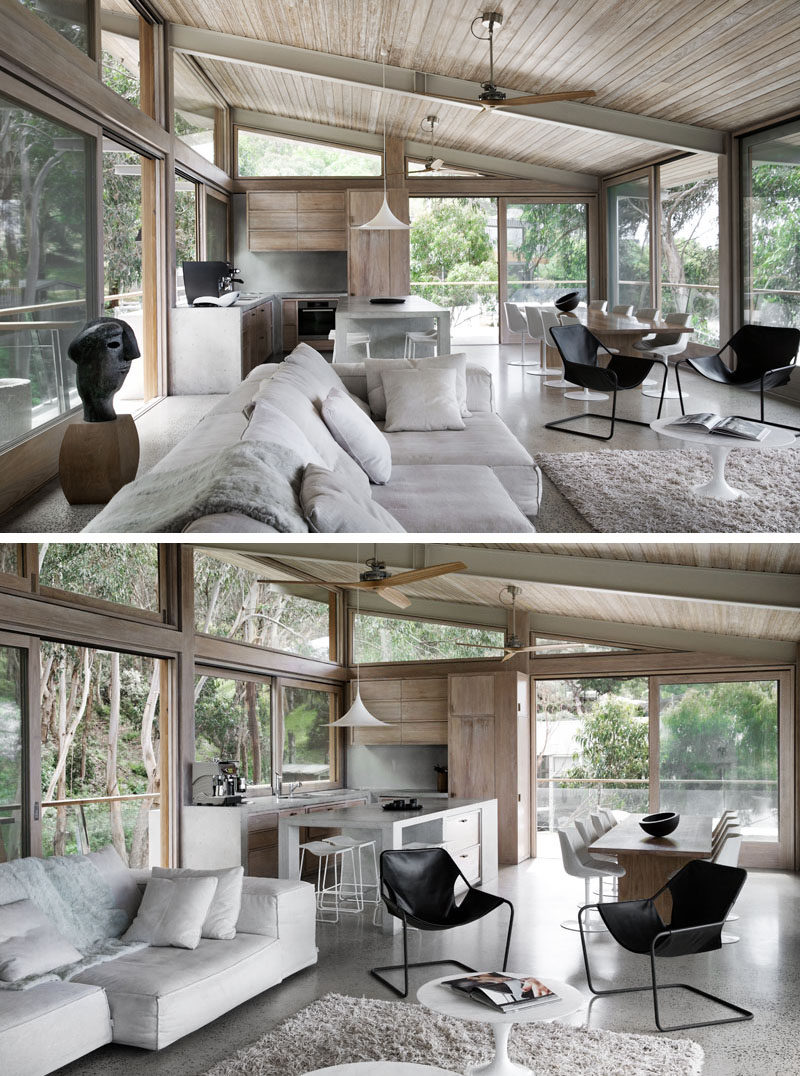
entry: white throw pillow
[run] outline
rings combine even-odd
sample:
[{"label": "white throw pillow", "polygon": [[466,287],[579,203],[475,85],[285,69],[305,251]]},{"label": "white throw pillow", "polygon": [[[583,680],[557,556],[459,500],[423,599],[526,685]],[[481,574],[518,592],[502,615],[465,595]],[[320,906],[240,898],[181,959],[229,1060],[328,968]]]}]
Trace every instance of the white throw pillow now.
[{"label": "white throw pillow", "polygon": [[153,868],[151,877],[168,878],[190,878],[211,877],[217,879],[217,888],[202,927],[202,937],[218,940],[232,940],[236,934],[236,926],[241,904],[244,868],[240,866],[213,870],[207,870],[184,868]]},{"label": "white throw pillow", "polygon": [[213,877],[194,878],[190,877],[172,879],[152,877],[146,887],[136,919],[122,938],[127,942],[145,942],[154,947],[177,947],[189,949],[196,949],[200,940],[203,926],[217,888],[217,879]]},{"label": "white throw pillow", "polygon": [[0,981],[13,982],[34,975],[40,975],[57,968],[74,963],[81,959],[82,954],[58,932],[53,924],[30,899],[24,899],[0,906]]},{"label": "white throw pillow", "polygon": [[300,499],[302,510],[312,530],[319,533],[404,533],[404,529],[392,515],[371,499],[368,486],[366,494],[359,488],[355,489],[343,480],[340,475],[314,465],[309,465],[304,472],[301,486]]},{"label": "white throw pillow", "polygon": [[293,449],[301,459],[304,465],[312,462],[324,466],[324,460],[310,442],[304,433],[295,422],[267,400],[256,399],[250,413],[248,426],[242,432],[241,441],[261,440],[285,445]]},{"label": "white throw pillow", "polygon": [[452,368],[456,370],[456,392],[462,417],[472,417],[467,405],[467,382],[466,375],[467,357],[466,353],[452,353],[454,354],[415,358],[410,360],[414,367],[441,368],[448,369]]},{"label": "white throw pillow", "polygon": [[405,431],[464,430],[465,426],[456,394],[456,369],[412,368],[407,370],[386,371],[382,375],[386,400],[386,420],[384,429],[387,433]]},{"label": "white throw pillow", "polygon": [[108,845],[96,852],[87,853],[86,857],[99,872],[112,891],[115,905],[126,912],[129,922],[135,917],[141,900],[141,893],[132,872],[122,860],[113,845]]},{"label": "white throw pillow", "polygon": [[382,485],[389,481],[391,474],[391,452],[387,439],[368,416],[357,406],[345,390],[332,388],[322,405],[322,417],[337,443],[361,466],[372,482]]},{"label": "white throw pillow", "polygon": [[376,419],[384,419],[386,412],[386,400],[384,392],[382,377],[384,372],[412,368],[411,361],[406,359],[371,359],[365,361],[364,366],[367,384],[367,398],[371,415]]}]

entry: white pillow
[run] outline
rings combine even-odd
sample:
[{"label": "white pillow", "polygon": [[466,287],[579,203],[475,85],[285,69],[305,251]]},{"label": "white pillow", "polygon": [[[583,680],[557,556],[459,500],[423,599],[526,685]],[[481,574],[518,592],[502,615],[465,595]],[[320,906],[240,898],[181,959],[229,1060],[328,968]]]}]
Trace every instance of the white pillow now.
[{"label": "white pillow", "polygon": [[241,441],[261,440],[286,445],[293,449],[301,459],[304,465],[312,462],[324,466],[324,460],[310,442],[304,433],[296,423],[267,400],[256,399],[250,413],[248,425],[241,435]]},{"label": "white pillow", "polygon": [[456,369],[439,369],[426,367],[384,372],[382,376],[386,400],[386,420],[384,429],[387,433],[405,431],[463,430],[465,426],[456,394]]},{"label": "white pillow", "polygon": [[202,937],[220,940],[232,940],[236,934],[236,926],[241,904],[244,867],[238,867],[210,870],[197,870],[186,868],[167,868],[153,867],[152,877],[167,878],[198,878],[211,877],[217,879],[217,888],[202,927],[201,933]]},{"label": "white pillow", "polygon": [[455,354],[415,358],[410,360],[414,367],[441,368],[449,369],[453,367],[456,371],[456,392],[462,417],[470,417],[471,413],[467,406],[467,384],[466,375],[467,357],[466,353],[453,353]]},{"label": "white pillow", "polygon": [[370,359],[365,361],[364,366],[367,384],[367,397],[370,411],[374,419],[384,419],[386,412],[386,402],[382,379],[382,375],[386,371],[412,368],[411,361],[406,359]]},{"label": "white pillow", "polygon": [[123,937],[123,941],[132,942],[141,941],[155,947],[167,946],[194,949],[199,945],[203,926],[217,888],[216,877],[182,878],[174,879],[151,877],[145,890],[136,919]]},{"label": "white pillow", "polygon": [[340,475],[314,465],[309,465],[304,472],[301,486],[300,499],[302,510],[312,530],[319,533],[405,533],[404,529],[391,514],[371,499],[368,486],[366,494],[361,488],[354,488],[343,480]]},{"label": "white pillow", "polygon": [[329,430],[339,445],[361,466],[372,482],[382,485],[389,481],[392,463],[390,447],[386,438],[369,417],[358,407],[344,390],[332,388],[322,405],[321,414]]},{"label": "white pillow", "polygon": [[34,975],[40,975],[59,967],[80,961],[82,954],[58,932],[53,924],[30,899],[24,899],[0,906],[0,981],[13,982]]}]

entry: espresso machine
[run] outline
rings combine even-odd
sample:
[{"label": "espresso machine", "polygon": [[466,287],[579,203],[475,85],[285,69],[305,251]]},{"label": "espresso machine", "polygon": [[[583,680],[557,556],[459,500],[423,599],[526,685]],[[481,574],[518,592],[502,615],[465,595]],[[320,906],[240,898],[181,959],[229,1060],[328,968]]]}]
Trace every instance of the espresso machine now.
[{"label": "espresso machine", "polygon": [[192,801],[194,805],[236,806],[243,802],[247,786],[246,779],[239,774],[239,763],[231,760],[217,759],[211,762],[194,762],[192,766]]}]

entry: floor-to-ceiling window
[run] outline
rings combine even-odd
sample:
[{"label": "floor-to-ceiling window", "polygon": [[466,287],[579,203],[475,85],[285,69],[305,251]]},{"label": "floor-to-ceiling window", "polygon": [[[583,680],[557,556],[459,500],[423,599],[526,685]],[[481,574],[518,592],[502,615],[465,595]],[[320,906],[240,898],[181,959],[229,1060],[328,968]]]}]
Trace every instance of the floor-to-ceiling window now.
[{"label": "floor-to-ceiling window", "polygon": [[27,853],[25,778],[27,755],[25,748],[26,732],[26,663],[28,655],[24,648],[7,644],[4,636],[0,633],[0,863],[17,858]]},{"label": "floor-to-ceiling window", "polygon": [[4,151],[0,188],[0,449],[27,436],[31,431],[67,413],[79,403],[75,386],[75,364],[67,357],[67,345],[91,311],[90,291],[92,242],[88,206],[92,185],[94,140],[81,132],[4,98],[0,98],[0,129]]},{"label": "floor-to-ceiling window", "polygon": [[199,259],[199,232],[198,203],[200,184],[176,171],[174,179],[176,277],[176,305],[186,305],[186,299],[182,263],[186,261],[194,261]]},{"label": "floor-to-ceiling window", "polygon": [[800,232],[800,122],[774,129],[742,139],[743,251],[743,318],[745,322],[782,326],[800,326],[800,257],[798,253],[798,236]]},{"label": "floor-to-ceiling window", "polygon": [[607,186],[606,221],[608,298],[609,308],[618,305],[630,305],[635,308],[652,306],[651,265],[651,186],[649,173]]},{"label": "floor-to-ceiling window", "polygon": [[588,204],[576,201],[508,201],[506,206],[506,275],[508,300],[515,302],[548,303],[568,291],[577,291],[584,302],[588,295]]}]

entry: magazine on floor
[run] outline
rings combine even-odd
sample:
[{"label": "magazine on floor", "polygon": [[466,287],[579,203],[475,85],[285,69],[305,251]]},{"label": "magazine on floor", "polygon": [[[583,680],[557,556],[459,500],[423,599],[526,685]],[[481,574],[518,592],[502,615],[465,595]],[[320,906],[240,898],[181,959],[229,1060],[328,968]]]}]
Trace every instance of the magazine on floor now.
[{"label": "magazine on floor", "polygon": [[550,1001],[559,1000],[559,996],[538,979],[532,976],[519,976],[495,972],[483,972],[446,980],[444,984],[480,1003],[499,1011],[506,1012],[545,1004]]},{"label": "magazine on floor", "polygon": [[672,427],[681,427],[703,433],[716,434],[754,441],[760,441],[768,436],[769,428],[757,422],[739,418],[734,416],[725,417],[712,413],[698,413],[680,416],[666,425]]}]

